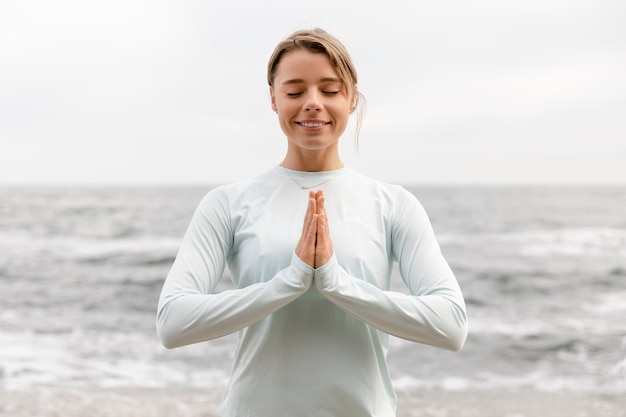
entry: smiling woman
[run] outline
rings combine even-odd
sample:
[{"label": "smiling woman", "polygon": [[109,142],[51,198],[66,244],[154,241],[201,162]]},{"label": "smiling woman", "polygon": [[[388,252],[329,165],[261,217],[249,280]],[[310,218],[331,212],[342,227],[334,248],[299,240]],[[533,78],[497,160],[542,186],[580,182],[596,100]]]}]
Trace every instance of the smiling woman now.
[{"label": "smiling woman", "polygon": [[[396,415],[396,398],[386,358],[390,335],[449,350],[460,350],[468,333],[464,299],[454,275],[442,254],[422,204],[406,189],[367,178],[346,167],[340,159],[338,143],[359,100],[356,73],[349,55],[339,41],[321,29],[296,32],[278,45],[267,68],[272,105],[289,145],[281,164],[247,180],[215,188],[207,194],[198,207],[162,289],[157,315],[157,327],[162,343],[169,348],[196,343],[238,332],[233,371],[221,404],[222,417],[326,416],[392,417]],[[409,294],[391,291],[392,268],[395,261]],[[235,289],[216,294],[216,288],[227,264]]]},{"label": "smiling woman", "polygon": [[270,88],[272,107],[278,114],[280,125],[288,140],[288,153],[282,164],[285,168],[301,171],[327,171],[341,168],[342,164],[339,158],[338,147],[339,139],[345,130],[355,97],[350,96],[347,89],[325,54],[314,53],[301,49],[292,52],[283,57]]},{"label": "smiling woman", "polygon": [[[324,43],[320,43],[320,30],[298,32],[297,36],[293,36],[286,39],[277,46],[268,63],[267,79],[270,89],[273,109],[280,115],[276,99],[281,98],[281,94],[290,97],[317,101],[317,97],[306,97],[306,90],[315,90],[323,97],[331,98],[337,95],[337,99],[348,100],[350,114],[358,108],[355,138],[358,146],[358,136],[364,112],[364,96],[357,90],[358,82],[357,73],[349,53],[339,41],[331,36],[324,36]],[[312,120],[311,126],[327,123],[322,120]],[[337,126],[341,135],[345,129],[345,125]],[[333,100],[336,107],[340,100]],[[310,79],[299,78],[300,75]],[[281,120],[281,126],[284,131],[284,126]],[[296,59],[294,53],[299,55]],[[277,81],[277,77],[283,77]]]}]

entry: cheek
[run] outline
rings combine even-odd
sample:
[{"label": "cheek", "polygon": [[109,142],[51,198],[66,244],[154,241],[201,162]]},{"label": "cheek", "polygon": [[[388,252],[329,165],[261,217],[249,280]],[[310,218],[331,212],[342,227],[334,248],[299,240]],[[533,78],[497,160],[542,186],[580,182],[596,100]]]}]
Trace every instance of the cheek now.
[{"label": "cheek", "polygon": [[348,120],[351,112],[351,109],[349,105],[340,105],[342,106],[337,106],[334,110],[335,119],[340,120],[344,123],[347,123]]},{"label": "cheek", "polygon": [[293,111],[293,104],[286,100],[279,100],[275,102],[275,106],[279,115],[286,115]]},{"label": "cheek", "polygon": [[293,117],[292,119],[291,113],[287,112],[284,108],[280,107],[277,113],[278,115],[278,120],[282,130],[286,132],[287,130],[291,129],[292,121]]},{"label": "cheek", "polygon": [[277,113],[282,121],[284,119],[289,119],[291,114],[290,109],[280,105],[279,104]]}]

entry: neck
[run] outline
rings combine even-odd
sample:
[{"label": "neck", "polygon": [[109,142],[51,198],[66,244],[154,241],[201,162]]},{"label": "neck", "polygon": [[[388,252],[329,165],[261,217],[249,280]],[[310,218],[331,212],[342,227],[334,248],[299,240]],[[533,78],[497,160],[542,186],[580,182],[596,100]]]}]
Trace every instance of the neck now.
[{"label": "neck", "polygon": [[298,153],[288,152],[280,165],[288,169],[299,171],[312,172],[330,171],[337,170],[345,166],[337,153],[331,153],[329,154],[317,152],[311,153]]}]

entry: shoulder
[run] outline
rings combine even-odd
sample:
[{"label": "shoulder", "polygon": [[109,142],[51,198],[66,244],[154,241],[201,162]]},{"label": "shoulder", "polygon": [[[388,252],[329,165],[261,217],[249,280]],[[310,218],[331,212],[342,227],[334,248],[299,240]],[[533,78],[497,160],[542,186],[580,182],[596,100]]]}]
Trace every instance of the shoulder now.
[{"label": "shoulder", "polygon": [[418,203],[416,196],[402,185],[383,181],[372,178],[359,173],[356,170],[348,169],[346,178],[349,186],[357,188],[360,192],[364,192],[369,196],[382,200],[394,205],[399,204],[403,204],[408,202],[413,204]]},{"label": "shoulder", "polygon": [[430,221],[424,207],[416,194],[415,190],[411,191],[403,185],[386,182],[367,177],[352,170],[349,175],[353,186],[361,190],[360,194],[371,201],[375,201],[382,212],[387,221],[395,227],[402,227],[407,224],[415,224],[428,225]]},{"label": "shoulder", "polygon": [[275,187],[280,178],[276,173],[276,169],[270,169],[250,177],[230,183],[218,185],[207,192],[201,202],[200,207],[214,206],[218,205],[225,208],[234,206],[239,206],[247,201],[253,201]]}]

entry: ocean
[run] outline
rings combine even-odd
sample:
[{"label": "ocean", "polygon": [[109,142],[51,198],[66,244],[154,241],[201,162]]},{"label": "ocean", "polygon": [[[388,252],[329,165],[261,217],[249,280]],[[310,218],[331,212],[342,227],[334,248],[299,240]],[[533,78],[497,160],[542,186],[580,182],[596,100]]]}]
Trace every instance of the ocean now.
[{"label": "ocean", "polygon": [[[465,348],[456,354],[392,338],[388,361],[398,392],[431,391],[521,390],[626,393],[626,187],[494,186],[405,187],[417,196],[428,212],[444,254],[456,274],[466,299],[471,330]],[[221,391],[229,376],[234,351],[235,335],[170,351],[161,346],[155,332],[155,311],[160,290],[197,203],[211,187],[0,187],[0,391],[7,392],[52,387],[107,389],[129,387],[181,389],[187,387]],[[405,291],[398,276],[394,278],[394,290]],[[230,288],[226,271],[220,290]]]}]

